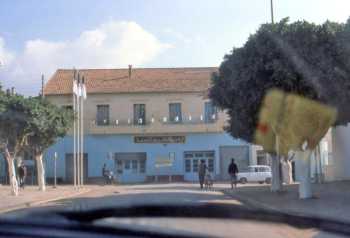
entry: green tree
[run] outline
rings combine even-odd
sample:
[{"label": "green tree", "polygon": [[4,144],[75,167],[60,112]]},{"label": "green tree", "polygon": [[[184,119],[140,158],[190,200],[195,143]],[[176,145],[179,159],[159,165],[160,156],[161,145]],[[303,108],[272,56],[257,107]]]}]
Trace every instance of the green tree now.
[{"label": "green tree", "polygon": [[38,181],[39,189],[43,191],[45,190],[45,173],[43,163],[43,154],[47,148],[54,144],[59,137],[64,137],[71,126],[73,121],[73,111],[65,108],[61,108],[40,97],[34,97],[28,99],[28,105],[30,109],[30,114],[28,124],[28,130],[32,132],[28,138],[27,143],[26,149],[32,153],[33,153],[37,166]]},{"label": "green tree", "polygon": [[23,147],[27,141],[28,136],[32,133],[28,129],[28,120],[29,110],[27,106],[26,100],[24,97],[17,95],[6,94],[2,92],[0,94],[0,151],[3,156],[6,160],[8,165],[8,169],[9,177],[13,195],[18,195],[18,183],[16,177],[16,168],[14,162],[15,158],[23,151]]},{"label": "green tree", "polygon": [[[233,49],[232,53],[225,55],[224,60],[220,65],[218,73],[214,73],[212,77],[212,87],[209,94],[214,103],[222,109],[226,110],[229,116],[229,124],[226,129],[233,137],[241,138],[249,142],[253,142],[254,133],[258,122],[258,114],[263,98],[269,89],[276,88],[322,102],[337,108],[339,113],[336,124],[342,124],[348,122],[350,117],[350,111],[348,107],[348,101],[350,97],[350,18],[346,24],[340,24],[328,21],[321,25],[317,25],[304,21],[300,21],[289,24],[287,18],[275,24],[263,24],[255,34],[251,35],[243,47]],[[281,183],[275,173],[273,177],[274,183],[273,190],[281,190]],[[280,158],[273,158],[274,163]]]}]

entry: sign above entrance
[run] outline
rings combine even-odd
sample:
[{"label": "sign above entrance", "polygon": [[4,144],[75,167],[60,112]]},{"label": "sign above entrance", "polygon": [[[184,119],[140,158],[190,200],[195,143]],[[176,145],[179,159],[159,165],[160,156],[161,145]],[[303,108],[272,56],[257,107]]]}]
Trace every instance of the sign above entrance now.
[{"label": "sign above entrance", "polygon": [[184,136],[135,136],[134,139],[134,143],[156,143],[163,144],[180,143],[185,143],[186,139],[186,137]]},{"label": "sign above entrance", "polygon": [[171,167],[173,164],[173,159],[172,161],[169,157],[165,156],[160,156],[156,158],[155,163],[155,167],[159,168],[160,167]]}]

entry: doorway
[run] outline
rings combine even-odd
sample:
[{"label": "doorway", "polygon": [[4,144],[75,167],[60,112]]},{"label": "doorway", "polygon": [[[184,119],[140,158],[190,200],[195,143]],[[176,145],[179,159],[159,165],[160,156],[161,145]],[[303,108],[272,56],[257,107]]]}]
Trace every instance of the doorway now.
[{"label": "doorway", "polygon": [[[73,184],[74,182],[74,166],[73,153],[67,153],[65,156],[65,170],[66,174],[65,181],[66,183]],[[88,154],[86,153],[84,153],[83,164],[84,168],[83,169],[83,182],[86,183],[88,178]]]},{"label": "doorway", "polygon": [[115,171],[114,171],[117,176],[117,181],[121,183],[127,183],[144,182],[146,177],[146,157],[147,157],[146,153],[142,152],[138,153],[116,153],[115,156]]},{"label": "doorway", "polygon": [[198,172],[199,165],[202,160],[204,161],[208,169],[209,173],[211,173],[212,177],[216,176],[215,175],[214,173],[215,169],[215,152],[213,151],[186,151],[188,152],[184,152],[184,166],[185,164],[184,173],[184,179],[187,181],[199,181]]}]

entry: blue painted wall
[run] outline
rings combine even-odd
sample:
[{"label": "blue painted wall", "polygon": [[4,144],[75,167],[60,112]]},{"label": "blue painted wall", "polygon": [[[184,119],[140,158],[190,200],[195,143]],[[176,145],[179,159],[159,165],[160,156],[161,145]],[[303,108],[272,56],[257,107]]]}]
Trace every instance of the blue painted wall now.
[{"label": "blue painted wall", "polygon": [[[101,176],[101,168],[105,162],[110,169],[114,168],[114,161],[107,158],[109,152],[113,153],[124,152],[147,152],[146,169],[146,175],[179,174],[184,174],[184,166],[183,151],[215,151],[216,163],[216,174],[219,174],[219,147],[227,145],[248,145],[243,140],[234,139],[226,133],[207,133],[205,134],[186,134],[186,144],[135,144],[132,135],[85,135],[84,152],[88,154],[88,177],[97,177]],[[53,146],[49,148],[45,154],[45,164],[47,177],[53,177],[53,157],[55,150],[58,154],[57,169],[57,176],[65,179],[65,153],[73,153],[73,139],[70,135],[61,139]],[[160,156],[168,156],[170,152],[175,152],[175,161],[172,167],[155,168],[155,159]]]}]

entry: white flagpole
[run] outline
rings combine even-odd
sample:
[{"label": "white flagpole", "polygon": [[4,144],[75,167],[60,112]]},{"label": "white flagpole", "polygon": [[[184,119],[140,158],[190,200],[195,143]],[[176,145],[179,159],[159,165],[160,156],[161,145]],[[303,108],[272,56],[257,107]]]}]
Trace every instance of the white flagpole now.
[{"label": "white flagpole", "polygon": [[73,127],[73,174],[74,186],[75,190],[77,186],[76,173],[76,167],[77,169],[76,162],[76,125],[76,90],[75,92],[76,86],[75,88],[76,80],[76,72],[74,68],[73,85],[73,94],[72,92],[73,98],[73,110],[74,114]]},{"label": "white flagpole", "polygon": [[83,147],[84,140],[83,136],[84,130],[83,115],[83,111],[84,105],[83,107],[84,101],[84,96],[83,98],[84,91],[83,93],[84,87],[84,77],[82,77],[81,86],[81,96],[80,94],[81,100],[81,134],[81,167],[81,171],[80,176],[81,174],[81,181],[80,179],[81,185],[82,186],[83,186],[84,166],[84,149],[83,151],[84,145]]},{"label": "white flagpole", "polygon": [[80,125],[80,76],[78,72],[78,77],[77,90],[78,88],[77,97],[77,108],[78,114],[77,121],[78,125],[77,134],[77,143],[78,147],[77,152],[77,183],[78,189],[80,186],[80,128],[81,130]]}]

